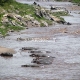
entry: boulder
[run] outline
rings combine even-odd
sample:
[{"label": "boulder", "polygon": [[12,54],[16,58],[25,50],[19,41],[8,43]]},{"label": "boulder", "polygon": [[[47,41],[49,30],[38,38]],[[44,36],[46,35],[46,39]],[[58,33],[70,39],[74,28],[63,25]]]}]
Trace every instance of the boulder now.
[{"label": "boulder", "polygon": [[37,57],[35,60],[34,58],[32,62],[38,64],[42,64],[47,65],[52,64],[53,60],[55,57],[48,56],[46,57]]},{"label": "boulder", "polygon": [[8,57],[12,57],[14,55],[10,53],[1,53],[0,56]]},{"label": "boulder", "polygon": [[30,53],[43,53],[41,51],[37,51],[34,50],[30,51]]},{"label": "boulder", "polygon": [[32,27],[32,21],[30,20],[28,21],[27,22],[27,27]]},{"label": "boulder", "polygon": [[12,20],[12,25],[15,26],[16,26],[16,21],[14,20]]},{"label": "boulder", "polygon": [[51,20],[55,21],[56,22],[60,22],[61,20],[55,16],[51,15],[50,16]]},{"label": "boulder", "polygon": [[3,17],[1,22],[4,24],[9,23],[8,18],[4,17]]},{"label": "boulder", "polygon": [[38,65],[23,65],[20,67],[41,67]]},{"label": "boulder", "polygon": [[37,17],[38,16],[40,19],[42,16],[41,11],[37,9],[36,9],[35,13]]},{"label": "boulder", "polygon": [[44,54],[34,53],[29,56],[33,57],[46,57],[46,55]]},{"label": "boulder", "polygon": [[9,18],[14,18],[14,17],[13,13],[9,13],[5,16]]},{"label": "boulder", "polygon": [[26,15],[22,18],[26,18],[28,20],[34,20],[34,17],[29,16],[31,15]]},{"label": "boulder", "polygon": [[19,37],[21,38],[17,38],[17,41],[24,41],[26,39]]},{"label": "boulder", "polygon": [[52,53],[50,51],[46,51],[46,53]]},{"label": "boulder", "polygon": [[42,20],[41,22],[43,25],[43,27],[48,27],[48,23]]},{"label": "boulder", "polygon": [[37,5],[37,3],[35,2],[32,4]]},{"label": "boulder", "polygon": [[53,6],[52,5],[50,9],[53,10],[57,10],[57,8]]},{"label": "boulder", "polygon": [[12,57],[14,53],[15,54],[17,52],[12,49],[3,47],[0,47],[0,56],[2,56],[6,57],[4,56],[8,57]]},{"label": "boulder", "polygon": [[22,49],[22,51],[27,50],[37,50],[39,48],[29,47],[22,47],[21,51]]},{"label": "boulder", "polygon": [[69,22],[67,22],[67,25],[71,25],[71,23]]},{"label": "boulder", "polygon": [[32,20],[32,25],[35,27],[40,27],[40,23],[36,20]]},{"label": "boulder", "polygon": [[56,22],[62,24],[64,24],[62,25],[66,24],[66,22],[61,20]]}]

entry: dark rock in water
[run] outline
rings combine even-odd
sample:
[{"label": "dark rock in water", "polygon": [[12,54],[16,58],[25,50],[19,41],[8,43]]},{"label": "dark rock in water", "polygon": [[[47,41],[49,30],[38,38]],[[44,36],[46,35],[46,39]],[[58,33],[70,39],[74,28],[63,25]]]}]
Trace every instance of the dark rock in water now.
[{"label": "dark rock in water", "polygon": [[67,25],[71,25],[70,21],[69,23],[68,21]]},{"label": "dark rock in water", "polygon": [[13,57],[13,54],[7,53],[1,53],[0,56],[5,57]]},{"label": "dark rock in water", "polygon": [[20,67],[41,67],[38,65],[23,65]]},{"label": "dark rock in water", "polygon": [[36,6],[41,7],[39,4]]},{"label": "dark rock in water", "polygon": [[37,3],[35,2],[32,4],[37,5]]},{"label": "dark rock in water", "polygon": [[34,53],[29,56],[34,57],[46,57],[46,55],[42,54],[34,54]]},{"label": "dark rock in water", "polygon": [[52,5],[50,9],[53,10],[58,10],[54,7]]},{"label": "dark rock in water", "polygon": [[60,21],[59,23],[63,24],[67,23],[65,21]]},{"label": "dark rock in water", "polygon": [[17,41],[24,41],[26,39],[24,39],[20,37],[21,38],[17,38]]},{"label": "dark rock in water", "polygon": [[39,59],[39,57],[35,59],[34,58],[32,62],[34,63],[47,65],[52,64],[53,60],[54,57],[49,57],[51,56],[47,57],[40,57]]},{"label": "dark rock in water", "polygon": [[50,51],[46,51],[46,53],[52,53]]},{"label": "dark rock in water", "polygon": [[30,51],[30,53],[43,53],[40,51]]},{"label": "dark rock in water", "polygon": [[37,50],[37,48],[31,47],[22,47],[21,51],[22,50]]}]

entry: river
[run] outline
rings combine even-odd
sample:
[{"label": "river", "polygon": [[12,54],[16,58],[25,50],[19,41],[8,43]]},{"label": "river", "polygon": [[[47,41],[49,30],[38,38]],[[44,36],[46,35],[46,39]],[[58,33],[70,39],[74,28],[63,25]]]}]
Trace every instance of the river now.
[{"label": "river", "polygon": [[[60,7],[60,6],[65,7],[68,9],[71,15],[72,16],[64,16],[64,18],[67,22],[71,22],[73,24],[71,25],[67,25],[59,24],[53,25],[49,27],[35,27],[20,31],[21,32],[16,32],[10,33],[9,32],[10,36],[8,36],[4,39],[5,38],[0,38],[0,46],[2,46],[15,49],[17,52],[12,58],[8,58],[0,57],[0,80],[80,80],[80,14],[78,14],[80,11],[80,6],[74,5],[72,3],[68,2],[38,2],[41,6],[50,7],[49,5],[54,5]],[[28,56],[31,54],[27,51],[26,52],[19,50],[23,47],[33,47],[37,48],[44,53],[50,56],[56,57],[51,65],[45,65],[38,68],[28,67],[21,67],[21,65],[27,64],[31,64],[32,58]],[[26,38],[30,38],[32,40],[17,41],[17,38],[21,38],[19,37],[26,39]],[[23,0],[22,4],[23,3],[29,3],[29,2]],[[50,51],[52,53],[45,53],[46,51]],[[22,0],[16,0],[20,2]],[[33,3],[31,2],[30,2],[31,5]]]}]

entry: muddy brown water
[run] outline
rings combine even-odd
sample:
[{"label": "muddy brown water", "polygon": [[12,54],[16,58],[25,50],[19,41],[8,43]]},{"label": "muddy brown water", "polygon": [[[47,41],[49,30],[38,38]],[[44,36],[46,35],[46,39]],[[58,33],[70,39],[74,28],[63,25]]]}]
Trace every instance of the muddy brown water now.
[{"label": "muddy brown water", "polygon": [[[21,32],[16,32],[10,33],[9,32],[10,36],[8,36],[4,39],[5,38],[0,38],[0,46],[2,46],[15,49],[17,52],[12,58],[0,57],[0,80],[80,80],[80,22],[75,23],[77,21],[69,17],[67,17],[68,19],[63,18],[67,21],[69,19],[71,22],[72,20],[72,25],[65,25],[59,24],[53,25],[49,27],[35,27],[20,31]],[[52,64],[50,65],[42,65],[42,66],[38,68],[34,68],[28,67],[27,68],[21,67],[21,65],[30,64],[34,64],[30,62],[32,61],[32,58],[28,56],[31,54],[27,51],[23,51],[19,50],[23,47],[33,47],[37,48],[41,51],[47,55],[55,57]],[[65,1],[65,4],[64,3],[57,4],[57,2],[55,2],[55,5],[58,6],[65,6],[66,3],[66,7],[66,8],[70,10],[72,10],[72,14],[74,18],[77,18],[78,15],[78,21],[80,21],[79,15],[74,9],[74,12],[71,8],[73,5],[71,3],[67,3]],[[21,38],[26,39],[23,41],[17,41],[17,38]],[[46,51],[50,51],[52,53],[46,53]],[[27,39],[25,38],[29,38],[32,40],[25,40]],[[79,7],[78,9],[78,13],[80,11]],[[46,4],[48,4],[47,1]],[[40,3],[41,5],[41,2]],[[52,2],[51,3],[52,5]]]}]

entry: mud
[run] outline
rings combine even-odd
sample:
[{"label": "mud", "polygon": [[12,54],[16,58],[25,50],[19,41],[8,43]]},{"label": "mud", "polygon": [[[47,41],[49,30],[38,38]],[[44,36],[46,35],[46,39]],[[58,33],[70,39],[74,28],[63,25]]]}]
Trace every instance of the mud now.
[{"label": "mud", "polygon": [[[0,38],[0,46],[4,46],[9,48],[13,48],[17,53],[13,55],[14,56],[10,58],[6,58],[0,57],[0,80],[80,80],[80,21],[80,17],[78,13],[76,12],[80,12],[80,7],[75,5],[70,4],[72,3],[67,2],[57,3],[56,1],[55,3],[49,2],[50,3],[44,2],[46,3],[45,6],[53,5],[58,6],[63,6],[67,8],[71,13],[74,18],[77,18],[78,21],[77,21],[73,19],[68,16],[67,15],[67,20],[64,16],[64,18],[67,22],[69,18],[72,24],[73,25],[70,25],[56,24],[49,27],[35,27],[20,31],[21,32],[13,32],[9,33],[10,35],[11,36],[7,36],[4,40],[4,38]],[[35,63],[31,63],[31,62],[33,59],[34,58],[29,56],[30,54],[28,50],[23,50],[22,52],[22,47],[31,47],[36,48],[40,51],[49,56],[51,56],[55,57],[52,64],[48,65],[41,65],[41,67],[34,67],[36,68],[30,67],[21,67],[21,65],[25,65],[25,64],[29,65],[33,65]],[[29,40],[17,41],[17,38],[21,38],[20,37],[24,39],[29,38],[31,38],[31,40]],[[72,7],[75,7],[75,10],[72,9]],[[41,5],[45,4],[40,2]]]}]

